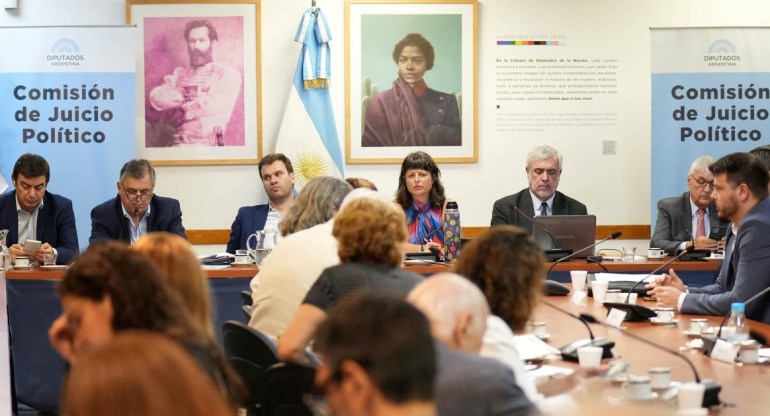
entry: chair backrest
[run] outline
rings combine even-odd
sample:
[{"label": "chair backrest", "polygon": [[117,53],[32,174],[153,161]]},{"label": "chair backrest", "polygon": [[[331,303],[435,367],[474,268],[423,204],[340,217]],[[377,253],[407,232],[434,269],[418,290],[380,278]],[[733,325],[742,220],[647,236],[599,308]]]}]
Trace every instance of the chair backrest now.
[{"label": "chair backrest", "polygon": [[305,404],[303,399],[304,395],[310,392],[313,386],[315,372],[313,368],[298,364],[288,363],[279,363],[270,367],[265,374],[263,394],[261,401],[261,416],[312,416],[312,413]]},{"label": "chair backrest", "polygon": [[228,321],[223,324],[223,341],[225,354],[232,366],[242,378],[248,390],[248,394],[243,404],[247,408],[253,406],[259,407],[263,389],[265,372],[273,365],[282,361],[278,357],[274,341],[259,331],[237,321]]}]

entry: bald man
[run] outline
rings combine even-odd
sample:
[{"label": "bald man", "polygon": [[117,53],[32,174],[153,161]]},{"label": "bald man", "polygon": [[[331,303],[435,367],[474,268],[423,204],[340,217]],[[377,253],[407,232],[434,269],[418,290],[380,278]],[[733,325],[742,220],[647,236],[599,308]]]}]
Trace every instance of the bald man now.
[{"label": "bald man", "polygon": [[478,288],[465,278],[451,273],[439,273],[418,284],[410,293],[407,300],[425,314],[429,320],[433,337],[437,339],[438,375],[436,382],[436,404],[440,416],[457,416],[526,415],[537,411],[519,386],[511,369],[495,360],[478,356],[486,326],[489,309],[485,298]]}]

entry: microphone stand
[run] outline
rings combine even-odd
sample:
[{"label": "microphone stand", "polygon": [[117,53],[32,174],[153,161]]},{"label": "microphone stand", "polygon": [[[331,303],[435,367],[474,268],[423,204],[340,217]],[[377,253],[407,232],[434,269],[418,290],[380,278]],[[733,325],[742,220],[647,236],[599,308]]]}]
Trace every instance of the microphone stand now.
[{"label": "microphone stand", "polygon": [[558,264],[571,259],[578,255],[580,253],[584,251],[594,247],[600,244],[609,240],[617,239],[622,233],[620,232],[616,232],[600,241],[592,244],[583,248],[578,251],[560,259],[554,262],[550,267],[547,273],[547,280],[550,276],[550,274],[554,267]]},{"label": "microphone stand", "polygon": [[[721,336],[722,329],[729,316],[730,317],[732,310],[725,315],[720,323],[718,331],[716,335],[701,335],[704,345],[702,351],[705,356],[710,356],[717,341]],[[756,294],[743,303],[744,305],[748,305],[769,292],[770,292],[770,286],[769,286]],[[762,338],[762,344],[765,344],[766,339],[762,336],[756,333],[749,332],[752,338]]]},{"label": "microphone stand", "polygon": [[557,261],[562,258],[571,254],[572,250],[567,249],[555,248],[557,244],[557,240],[553,234],[550,231],[530,217],[519,210],[517,204],[511,208],[517,214],[515,215],[520,215],[529,221],[534,226],[536,226],[543,231],[548,235],[551,241],[552,248],[548,249],[544,249],[544,254],[548,262]]},{"label": "microphone stand", "polygon": [[603,338],[596,338],[587,322],[580,316],[576,315],[549,302],[542,300],[543,303],[552,308],[573,318],[578,320],[585,326],[589,333],[589,338],[577,340],[566,345],[560,349],[562,357],[565,361],[578,362],[578,355],[577,350],[582,347],[587,346],[595,346],[603,348],[602,359],[614,358],[611,350],[615,345],[614,341]]},{"label": "microphone stand", "polygon": [[702,405],[704,407],[709,407],[721,404],[721,400],[717,397],[722,387],[710,380],[701,380],[697,370],[691,360],[684,355],[677,351],[651,341],[632,332],[613,327],[597,320],[592,314],[580,313],[580,319],[586,322],[591,323],[598,324],[603,326],[620,332],[624,335],[657,349],[670,353],[684,360],[689,366],[693,372],[696,382],[705,386],[705,390]]},{"label": "microphone stand", "polygon": [[637,286],[650,276],[651,276],[668,266],[688,252],[688,249],[685,249],[676,256],[655,269],[634,283],[630,288],[626,297],[625,302],[605,302],[604,307],[609,310],[613,308],[622,310],[626,312],[625,321],[633,322],[646,321],[657,315],[653,310],[642,305],[631,304],[629,303],[630,295]]}]

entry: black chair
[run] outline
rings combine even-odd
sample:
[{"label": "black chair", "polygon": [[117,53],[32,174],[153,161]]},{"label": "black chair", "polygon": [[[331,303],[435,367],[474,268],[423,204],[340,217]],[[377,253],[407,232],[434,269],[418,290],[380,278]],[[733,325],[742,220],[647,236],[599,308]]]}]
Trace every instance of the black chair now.
[{"label": "black chair", "polygon": [[267,369],[281,361],[277,354],[275,344],[270,338],[258,331],[238,321],[226,321],[223,326],[223,341],[225,354],[229,362],[241,377],[246,385],[248,393],[242,404],[246,409],[248,415],[262,415],[261,408],[261,401],[264,390],[264,377]]},{"label": "black chair", "polygon": [[262,401],[261,416],[314,416],[305,404],[303,399],[304,395],[310,392],[313,386],[315,372],[313,368],[298,364],[288,363],[279,363],[270,367],[265,374]]},{"label": "black chair", "polygon": [[248,290],[245,290],[240,292],[241,298],[243,305],[248,306],[252,306],[253,303],[252,292]]}]

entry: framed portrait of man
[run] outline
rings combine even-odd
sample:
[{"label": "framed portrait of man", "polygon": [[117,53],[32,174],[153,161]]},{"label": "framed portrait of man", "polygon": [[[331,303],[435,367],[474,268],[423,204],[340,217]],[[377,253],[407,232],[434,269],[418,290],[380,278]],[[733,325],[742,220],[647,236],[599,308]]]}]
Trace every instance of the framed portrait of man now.
[{"label": "framed portrait of man", "polygon": [[451,0],[444,2],[432,2],[388,0],[346,0],[346,42],[347,90],[346,163],[401,163],[404,156],[417,150],[427,151],[439,162],[477,162],[476,115],[476,65],[477,4],[476,0]]},{"label": "framed portrait of man", "polygon": [[261,156],[261,103],[259,87],[259,0],[185,1],[127,0],[126,5],[127,22],[137,26],[138,47],[137,66],[137,122],[137,156],[151,160],[157,165],[256,164]]}]

